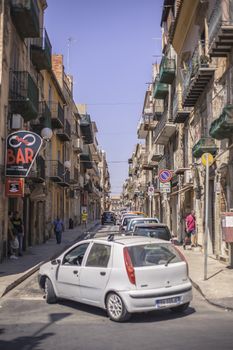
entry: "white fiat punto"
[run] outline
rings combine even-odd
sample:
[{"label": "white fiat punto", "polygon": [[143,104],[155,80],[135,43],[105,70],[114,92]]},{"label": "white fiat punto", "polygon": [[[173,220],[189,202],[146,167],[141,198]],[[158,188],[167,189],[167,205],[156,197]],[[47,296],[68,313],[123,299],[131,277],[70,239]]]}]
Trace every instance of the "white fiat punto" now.
[{"label": "white fiat punto", "polygon": [[153,238],[134,236],[115,236],[111,233],[108,237],[84,240],[74,244],[57,258],[41,266],[39,272],[39,285],[45,292],[45,298],[48,303],[54,303],[60,298],[72,300],[106,309],[111,320],[118,322],[128,320],[131,313],[144,312],[163,309],[170,309],[176,312],[182,312],[187,309],[192,298],[192,286],[188,274],[188,265],[182,253],[172,243]]}]

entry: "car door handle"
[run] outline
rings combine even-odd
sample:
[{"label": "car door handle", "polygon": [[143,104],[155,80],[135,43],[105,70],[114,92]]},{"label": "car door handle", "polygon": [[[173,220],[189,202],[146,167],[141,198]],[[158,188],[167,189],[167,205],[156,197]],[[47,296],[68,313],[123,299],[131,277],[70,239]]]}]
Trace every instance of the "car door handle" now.
[{"label": "car door handle", "polygon": [[101,277],[102,276],[105,276],[106,274],[106,272],[100,272]]},{"label": "car door handle", "polygon": [[78,271],[76,269],[75,271],[74,269],[73,274],[78,275]]}]

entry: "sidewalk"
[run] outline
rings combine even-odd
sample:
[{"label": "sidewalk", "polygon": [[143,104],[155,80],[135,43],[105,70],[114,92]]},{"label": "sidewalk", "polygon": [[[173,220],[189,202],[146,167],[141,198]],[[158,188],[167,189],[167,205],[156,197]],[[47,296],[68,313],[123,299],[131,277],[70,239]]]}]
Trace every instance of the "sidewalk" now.
[{"label": "sidewalk", "polygon": [[196,248],[191,249],[187,246],[185,251],[182,247],[179,247],[185,256],[188,262],[189,266],[189,274],[194,286],[203,296],[210,303],[223,308],[233,311],[233,269],[229,267],[225,264],[211,257],[208,257],[207,266],[207,280],[204,281],[204,257],[203,253]]},{"label": "sidewalk", "polygon": [[28,248],[28,250],[24,253],[23,257],[20,257],[16,260],[7,259],[0,264],[0,298],[6,293],[24,280],[29,276],[35,272],[43,262],[50,259],[55,254],[59,252],[64,250],[66,246],[70,245],[77,240],[82,237],[84,232],[94,229],[99,223],[99,221],[90,223],[86,226],[88,227],[84,229],[80,226],[73,228],[75,229],[67,230],[63,233],[62,242],[59,246],[56,242],[55,236],[53,237],[43,244],[33,246]]}]

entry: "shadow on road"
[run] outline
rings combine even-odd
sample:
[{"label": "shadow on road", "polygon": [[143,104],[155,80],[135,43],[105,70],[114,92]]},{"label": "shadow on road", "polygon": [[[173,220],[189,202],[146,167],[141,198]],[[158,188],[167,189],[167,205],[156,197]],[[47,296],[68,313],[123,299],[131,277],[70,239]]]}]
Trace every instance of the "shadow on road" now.
[{"label": "shadow on road", "polygon": [[[188,316],[196,312],[196,311],[193,307],[189,307],[185,312],[181,313],[175,313],[168,309],[164,310],[153,311],[145,313],[142,313],[132,314],[132,316],[128,322],[131,323],[146,323],[166,321],[169,320],[183,318]],[[83,312],[98,316],[107,317],[106,311],[102,309],[96,307],[83,304],[76,302],[65,300],[60,300],[59,303],[60,305],[74,309]]]},{"label": "shadow on road", "polygon": [[34,350],[38,349],[38,350],[43,348],[42,344],[45,339],[54,335],[54,333],[44,333],[44,334],[36,336],[28,336],[18,337],[9,341],[0,340],[0,349],[7,350],[14,350],[18,349],[23,350]]}]

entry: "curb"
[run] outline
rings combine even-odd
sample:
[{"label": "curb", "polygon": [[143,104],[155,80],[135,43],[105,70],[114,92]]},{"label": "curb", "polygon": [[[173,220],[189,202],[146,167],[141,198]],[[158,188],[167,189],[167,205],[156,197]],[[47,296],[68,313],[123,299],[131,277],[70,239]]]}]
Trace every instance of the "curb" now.
[{"label": "curb", "polygon": [[13,289],[22,282],[33,274],[38,270],[39,270],[40,266],[44,264],[44,261],[42,261],[30,269],[26,271],[23,275],[7,286],[4,291],[0,297],[1,298],[6,295],[9,291]]},{"label": "curb", "polygon": [[231,307],[225,306],[214,302],[208,299],[204,293],[203,292],[199,285],[190,278],[191,282],[193,286],[202,296],[209,304],[214,306],[225,310],[231,312],[233,311],[233,308]]},{"label": "curb", "polygon": [[22,276],[18,278],[7,286],[4,291],[0,297],[1,298],[7,294],[10,291],[20,284],[29,277],[39,270],[40,266],[42,265],[50,260],[52,260],[54,255],[58,255],[60,254],[72,245],[77,242],[80,241],[86,237],[89,232],[87,231],[91,230],[90,231],[95,229],[95,228],[101,224],[97,223],[95,225],[89,228],[89,230],[81,233],[77,238],[70,242],[70,244],[65,246],[58,252],[52,256],[47,259],[43,261],[42,261],[25,272]]}]

